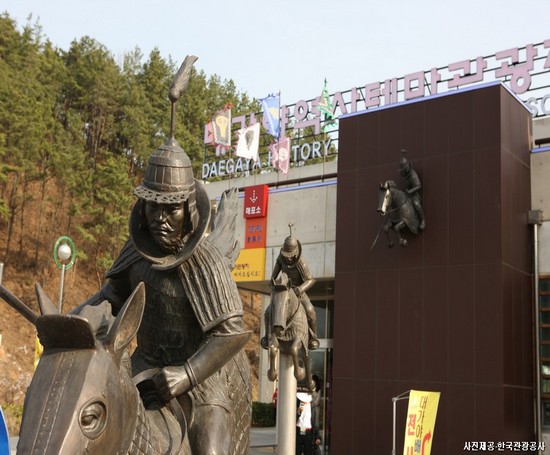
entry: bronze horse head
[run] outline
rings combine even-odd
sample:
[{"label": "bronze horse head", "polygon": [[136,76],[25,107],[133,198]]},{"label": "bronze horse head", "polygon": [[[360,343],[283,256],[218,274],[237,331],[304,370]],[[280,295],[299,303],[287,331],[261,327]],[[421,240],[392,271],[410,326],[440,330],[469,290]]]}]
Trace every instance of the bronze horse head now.
[{"label": "bronze horse head", "polygon": [[[86,307],[80,315],[60,314],[38,285],[37,293],[42,315],[32,317],[32,310],[17,308],[28,320],[35,323],[44,350],[26,395],[17,453],[49,455],[101,453],[148,454],[186,454],[188,445],[184,423],[177,419],[168,407],[159,404],[147,410],[131,377],[126,350],[139,328],[145,303],[145,288],[140,282],[115,319],[111,316],[110,304],[106,301],[99,305]],[[13,305],[14,296],[6,300],[6,291],[3,287],[0,296]]]}]

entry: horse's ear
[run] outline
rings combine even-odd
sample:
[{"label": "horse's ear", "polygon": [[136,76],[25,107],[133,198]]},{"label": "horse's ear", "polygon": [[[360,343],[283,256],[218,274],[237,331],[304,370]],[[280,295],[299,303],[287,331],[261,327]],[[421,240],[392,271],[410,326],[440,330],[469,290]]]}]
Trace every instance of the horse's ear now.
[{"label": "horse's ear", "polygon": [[46,294],[42,287],[37,283],[35,283],[35,290],[37,297],[40,309],[42,315],[59,314],[58,308],[54,305]]},{"label": "horse's ear", "polygon": [[106,346],[114,355],[120,355],[132,340],[136,334],[139,328],[143,314],[145,303],[145,286],[141,281],[126,302],[118,314],[106,339]]}]

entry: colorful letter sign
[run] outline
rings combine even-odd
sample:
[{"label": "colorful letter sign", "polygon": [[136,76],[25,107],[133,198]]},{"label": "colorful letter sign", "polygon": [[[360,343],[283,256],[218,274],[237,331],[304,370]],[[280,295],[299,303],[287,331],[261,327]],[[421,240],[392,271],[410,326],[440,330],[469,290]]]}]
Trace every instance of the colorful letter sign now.
[{"label": "colorful letter sign", "polygon": [[246,187],[244,193],[244,219],[254,218],[263,217],[267,216],[268,185],[255,185],[257,186]]},{"label": "colorful letter sign", "polygon": [[406,420],[405,437],[403,455],[430,455],[433,437],[440,392],[433,392],[410,390],[408,410]]}]

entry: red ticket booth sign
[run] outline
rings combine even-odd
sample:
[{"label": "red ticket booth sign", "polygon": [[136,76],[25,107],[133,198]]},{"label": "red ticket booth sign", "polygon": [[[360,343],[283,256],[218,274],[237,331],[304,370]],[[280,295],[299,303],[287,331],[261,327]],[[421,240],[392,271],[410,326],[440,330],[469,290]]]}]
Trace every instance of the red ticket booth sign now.
[{"label": "red ticket booth sign", "polygon": [[256,186],[246,187],[244,193],[244,218],[248,219],[251,218],[257,218],[266,217],[267,215],[268,185],[257,185]]}]

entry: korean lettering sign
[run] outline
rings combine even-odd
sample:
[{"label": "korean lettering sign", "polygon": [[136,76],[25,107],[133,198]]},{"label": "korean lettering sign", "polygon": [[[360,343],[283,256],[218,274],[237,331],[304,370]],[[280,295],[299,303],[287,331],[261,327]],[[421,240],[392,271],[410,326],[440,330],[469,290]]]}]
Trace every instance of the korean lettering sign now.
[{"label": "korean lettering sign", "polygon": [[244,193],[244,218],[248,219],[251,218],[255,218],[266,217],[267,215],[268,185],[255,185],[257,186],[246,187]]},{"label": "korean lettering sign", "polygon": [[253,249],[245,249],[241,250],[236,262],[235,267],[232,272],[233,279],[237,282],[262,281],[265,279],[265,267],[266,253],[265,248],[255,248]]},{"label": "korean lettering sign", "polygon": [[431,448],[434,434],[434,430],[440,392],[433,392],[410,390],[409,401],[406,422],[403,455],[413,455],[417,454],[426,455],[430,455]]},{"label": "korean lettering sign", "polygon": [[244,247],[245,249],[258,248],[265,248],[266,244],[267,228],[267,220],[266,216],[261,218],[254,218],[246,220],[246,227]]}]

